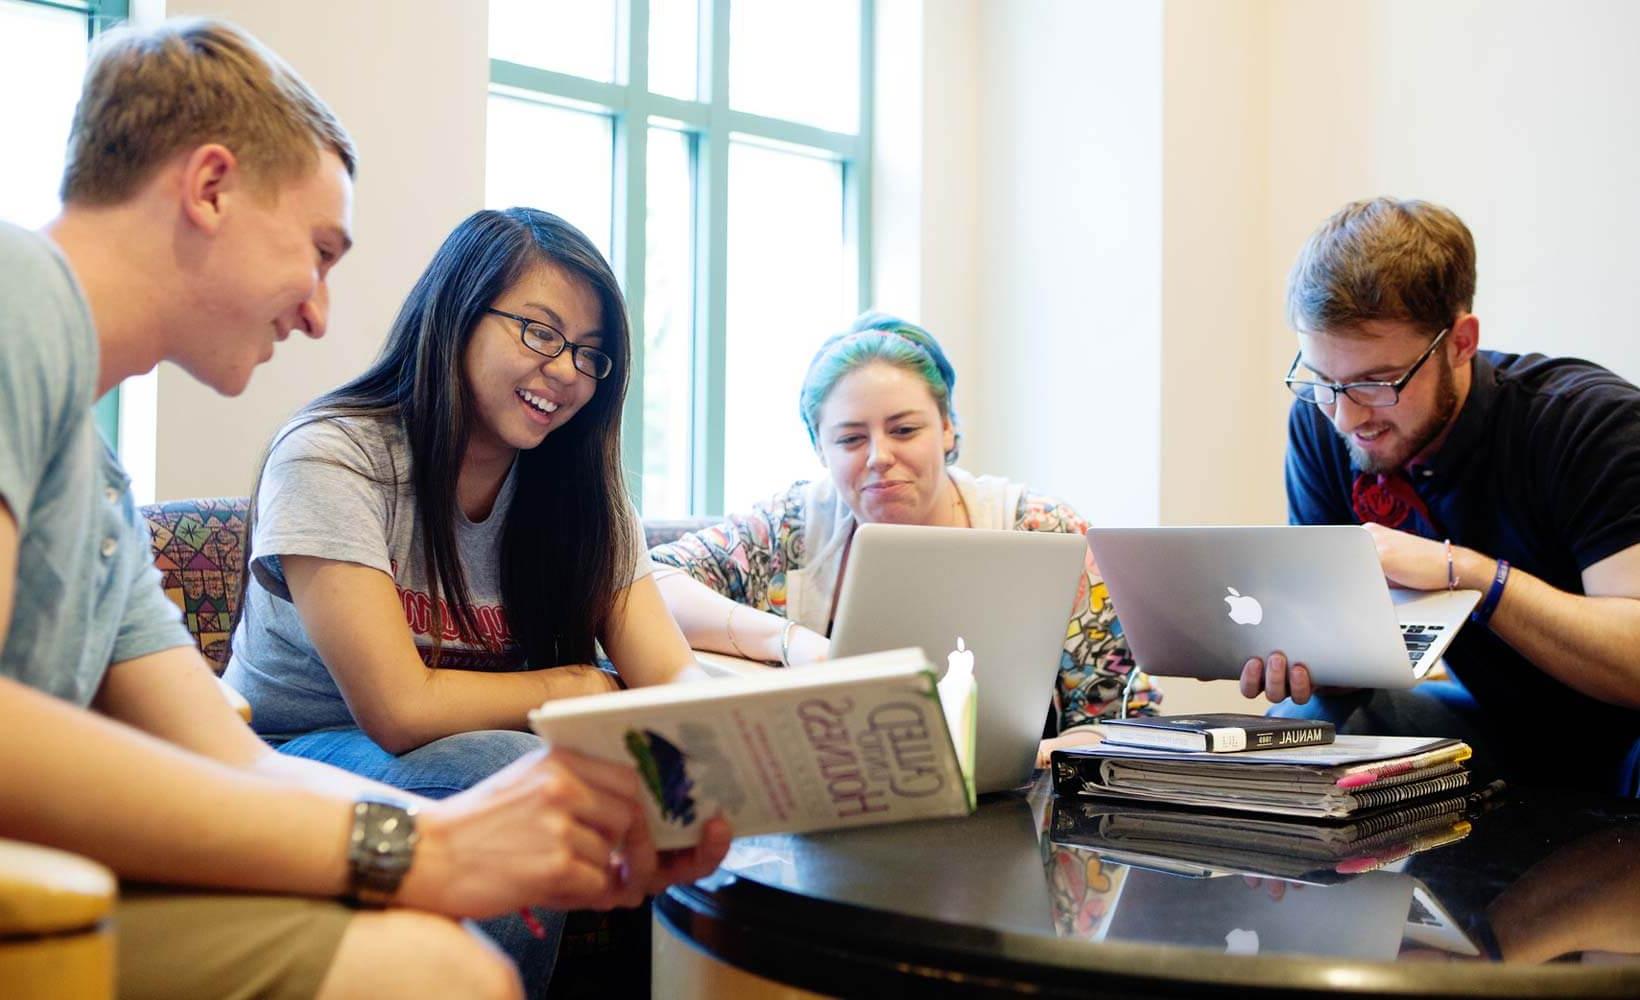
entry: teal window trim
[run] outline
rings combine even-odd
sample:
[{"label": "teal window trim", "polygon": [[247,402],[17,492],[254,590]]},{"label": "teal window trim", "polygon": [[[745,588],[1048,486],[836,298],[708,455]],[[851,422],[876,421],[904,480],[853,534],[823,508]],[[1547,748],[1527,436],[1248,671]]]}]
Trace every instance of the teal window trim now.
[{"label": "teal window trim", "polygon": [[[81,3],[76,0],[18,0],[20,3],[87,15],[91,19],[103,19],[109,23],[128,17],[128,0],[85,0]],[[88,38],[96,32],[88,29]],[[106,22],[103,27],[109,26]]]},{"label": "teal window trim", "polygon": [[[117,384],[98,401],[94,408],[95,422],[110,446],[117,454],[120,446],[120,405],[121,389]],[[113,27],[127,20],[129,16],[129,0],[105,0],[105,2],[93,2],[88,5],[88,36],[94,39],[97,32]]]},{"label": "teal window trim", "polygon": [[23,4],[82,14],[87,17],[87,36],[89,42],[99,31],[106,30],[129,18],[129,0],[47,0],[18,0]]},{"label": "teal window trim", "polygon": [[118,453],[120,424],[119,416],[120,388],[116,386],[94,403],[93,413],[95,425],[112,449]]},{"label": "teal window trim", "polygon": [[129,0],[95,0],[87,5],[91,23],[89,36],[94,37],[96,32],[116,26],[129,18]]},{"label": "teal window trim", "polygon": [[[129,16],[129,0],[87,0],[81,3],[70,0],[20,0],[26,4],[82,14],[86,16],[88,44],[97,34],[126,20]],[[96,402],[93,413],[96,426],[111,446],[117,450],[119,445],[119,387],[116,386]]]},{"label": "teal window trim", "polygon": [[728,153],[731,136],[759,139],[811,150],[842,165],[845,249],[854,260],[856,307],[863,309],[872,301],[871,180],[874,78],[874,0],[861,0],[859,133],[851,135],[733,110],[729,104],[730,0],[700,0],[698,100],[688,101],[648,92],[649,0],[626,0],[620,5],[616,83],[603,82],[493,59],[489,61],[491,90],[606,114],[614,119],[613,231],[610,263],[621,281],[633,327],[632,366],[623,415],[622,445],[634,502],[642,504],[647,152],[648,127],[653,119],[681,129],[689,136],[695,196],[693,371],[679,375],[691,378],[693,391],[690,477],[691,514],[721,514],[724,504],[726,368]]}]

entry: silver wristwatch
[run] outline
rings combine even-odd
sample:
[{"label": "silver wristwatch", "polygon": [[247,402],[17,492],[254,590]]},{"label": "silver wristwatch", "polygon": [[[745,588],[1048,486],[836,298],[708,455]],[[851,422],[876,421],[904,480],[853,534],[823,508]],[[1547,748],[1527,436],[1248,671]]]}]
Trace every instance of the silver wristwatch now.
[{"label": "silver wristwatch", "polygon": [[362,903],[379,906],[390,902],[411,865],[418,838],[414,807],[385,797],[364,796],[355,802],[348,847],[349,877],[349,896]]}]

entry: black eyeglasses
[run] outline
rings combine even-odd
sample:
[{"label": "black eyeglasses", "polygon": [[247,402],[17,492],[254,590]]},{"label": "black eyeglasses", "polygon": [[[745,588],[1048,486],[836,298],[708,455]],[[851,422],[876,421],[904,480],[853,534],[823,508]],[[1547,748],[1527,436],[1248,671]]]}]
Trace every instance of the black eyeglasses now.
[{"label": "black eyeglasses", "polygon": [[559,331],[548,325],[526,317],[488,307],[487,312],[516,321],[519,325],[522,343],[530,350],[546,358],[556,358],[567,348],[571,351],[572,363],[576,370],[596,380],[603,380],[611,374],[614,363],[610,356],[595,348],[571,342]]},{"label": "black eyeglasses", "polygon": [[1341,392],[1353,402],[1363,407],[1378,408],[1393,406],[1398,402],[1400,393],[1435,351],[1450,328],[1445,328],[1434,338],[1427,349],[1405,373],[1394,381],[1365,381],[1342,384],[1294,378],[1302,356],[1302,351],[1296,356],[1284,380],[1288,388],[1300,399],[1318,406],[1333,406]]}]

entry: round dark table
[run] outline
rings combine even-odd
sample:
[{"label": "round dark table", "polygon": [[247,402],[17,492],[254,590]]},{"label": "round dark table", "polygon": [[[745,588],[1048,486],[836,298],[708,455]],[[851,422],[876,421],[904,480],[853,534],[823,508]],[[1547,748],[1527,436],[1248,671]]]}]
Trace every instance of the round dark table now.
[{"label": "round dark table", "polygon": [[1640,997],[1640,802],[1524,788],[1509,789],[1441,836],[1426,837],[1416,853],[1345,861],[1258,863],[1274,855],[1188,842],[1174,850],[1112,848],[1118,839],[1080,837],[1097,819],[1080,799],[1056,802],[1045,779],[1023,792],[984,798],[972,817],[808,835],[740,839],[720,872],[694,885],[674,888],[656,900],[655,995],[942,995],[984,993],[1129,997],[1343,995],[1353,997]]}]

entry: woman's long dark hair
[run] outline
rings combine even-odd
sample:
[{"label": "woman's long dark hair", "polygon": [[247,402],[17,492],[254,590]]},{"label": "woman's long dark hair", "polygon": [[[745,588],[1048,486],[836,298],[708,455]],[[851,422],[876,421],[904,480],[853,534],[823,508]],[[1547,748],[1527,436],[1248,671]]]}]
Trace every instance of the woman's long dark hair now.
[{"label": "woman's long dark hair", "polygon": [[[481,636],[455,541],[457,476],[476,412],[463,361],[467,345],[486,310],[534,266],[550,265],[586,282],[599,298],[602,313],[601,348],[615,364],[584,407],[535,448],[518,453],[513,499],[505,513],[500,560],[502,600],[510,630],[532,668],[593,661],[595,640],[611,618],[617,592],[626,586],[635,545],[620,460],[620,420],[630,367],[630,332],[622,293],[605,259],[581,232],[557,216],[530,208],[479,211],[465,219],[445,240],[403,304],[379,357],[367,372],[310,403],[279,437],[309,422],[336,417],[368,417],[394,421],[403,429],[410,457],[408,478],[419,521],[419,540],[434,600],[434,666],[443,631],[437,598],[442,597],[462,634]],[[394,470],[390,490],[403,482],[403,470]],[[255,493],[249,518],[254,528]]]}]

